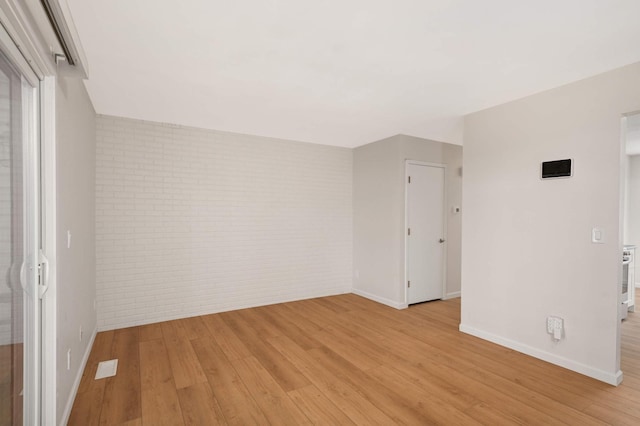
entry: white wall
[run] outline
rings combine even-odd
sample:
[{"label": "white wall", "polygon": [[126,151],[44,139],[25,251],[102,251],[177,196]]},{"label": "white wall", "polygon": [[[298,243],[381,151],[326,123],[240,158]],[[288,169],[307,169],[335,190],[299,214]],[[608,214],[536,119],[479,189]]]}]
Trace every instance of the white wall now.
[{"label": "white wall", "polygon": [[[611,383],[619,380],[618,312],[621,266],[621,114],[640,109],[640,64],[636,64],[467,116],[465,122],[463,195],[464,199],[462,283],[462,330]],[[543,181],[539,179],[541,161],[573,157],[575,174],[572,178]],[[546,331],[546,318],[549,314],[565,318],[566,337],[555,344]],[[592,244],[590,240],[592,226],[604,228],[605,244]]]},{"label": "white wall", "polygon": [[191,128],[98,115],[97,136],[97,176],[96,187],[98,324],[102,330],[299,299],[350,292],[352,285],[352,151],[348,149]]},{"label": "white wall", "polygon": [[[57,406],[58,424],[63,415],[73,389],[74,383],[81,374],[82,360],[89,349],[88,345],[96,328],[96,315],[93,305],[96,290],[95,281],[95,178],[96,121],[94,110],[81,80],[57,78],[56,107],[57,228],[57,326]],[[67,349],[71,349],[71,369],[67,370]],[[67,230],[71,231],[72,237],[71,247],[67,248]],[[83,341],[79,339],[79,327],[83,328]]]},{"label": "white wall", "polygon": [[403,284],[404,277],[401,275],[398,254],[402,246],[403,232],[398,233],[398,224],[404,221],[401,208],[404,201],[402,184],[399,180],[401,162],[398,138],[390,138],[355,148],[353,156],[353,265],[354,271],[353,292],[397,308],[406,306]]},{"label": "white wall", "polygon": [[451,206],[461,206],[461,178],[459,172],[462,161],[462,147],[403,135],[398,135],[354,149],[354,292],[394,307],[401,308],[406,306],[404,277],[405,255],[404,237],[405,233],[405,163],[407,159],[447,164],[447,245],[447,295],[456,296],[460,288],[460,277],[461,217],[451,212]]}]

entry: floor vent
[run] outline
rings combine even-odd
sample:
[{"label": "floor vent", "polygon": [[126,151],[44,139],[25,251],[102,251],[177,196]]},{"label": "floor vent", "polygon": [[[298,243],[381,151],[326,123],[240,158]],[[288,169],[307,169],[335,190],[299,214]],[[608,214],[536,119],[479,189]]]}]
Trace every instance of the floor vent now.
[{"label": "floor vent", "polygon": [[117,371],[118,359],[111,360],[105,361],[99,363],[98,366],[95,377],[95,380],[111,377],[115,376]]}]

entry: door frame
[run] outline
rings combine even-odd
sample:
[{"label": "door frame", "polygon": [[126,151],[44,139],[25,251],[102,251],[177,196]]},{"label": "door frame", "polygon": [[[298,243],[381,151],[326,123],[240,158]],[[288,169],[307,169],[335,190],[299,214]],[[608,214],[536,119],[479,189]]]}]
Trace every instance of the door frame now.
[{"label": "door frame", "polygon": [[448,228],[447,205],[448,196],[447,191],[447,164],[421,161],[417,160],[405,159],[404,172],[404,227],[403,231],[404,239],[404,280],[403,284],[404,290],[404,302],[407,307],[408,305],[408,245],[409,243],[407,230],[409,225],[408,221],[409,181],[408,183],[409,171],[409,165],[414,165],[431,167],[443,169],[443,207],[442,211],[443,219],[443,239],[445,239],[442,263],[442,299],[446,298],[447,268],[448,238],[447,233]]},{"label": "door frame", "polygon": [[[57,376],[56,369],[57,314],[56,291],[56,161],[55,120],[55,92],[56,78],[52,75],[45,75],[40,72],[47,69],[38,57],[31,56],[30,41],[17,35],[11,24],[12,18],[8,16],[0,8],[0,20],[4,28],[0,27],[0,47],[12,63],[35,89],[36,96],[35,103],[35,144],[39,152],[39,188],[38,207],[40,211],[40,249],[49,257],[48,289],[41,299],[40,320],[40,356],[38,394],[36,398],[41,425],[55,425],[57,420],[56,385]],[[26,49],[19,49],[12,37],[16,37]]]},{"label": "door frame", "polygon": [[[22,322],[23,331],[22,338],[23,348],[22,361],[23,365],[22,378],[23,382],[22,397],[22,420],[24,424],[40,423],[41,415],[41,367],[42,363],[41,332],[41,314],[38,281],[38,264],[40,244],[40,235],[39,224],[41,215],[40,204],[40,153],[39,146],[40,142],[39,115],[39,80],[7,31],[3,26],[0,30],[0,48],[7,61],[20,78],[19,86],[20,90],[21,130],[23,193],[22,207],[23,245],[20,279],[23,303]],[[29,94],[24,92],[29,85]]]},{"label": "door frame", "polygon": [[56,131],[55,124],[56,110],[55,106],[56,78],[52,76],[45,76],[40,83],[40,94],[39,115],[40,121],[41,195],[41,212],[42,216],[41,229],[41,248],[48,258],[49,262],[48,284],[49,288],[42,299],[42,349],[43,353],[41,371],[42,371],[41,384],[42,390],[41,401],[42,425],[55,425],[57,421],[57,403],[56,399],[57,379],[57,279],[56,256],[57,238],[56,229],[57,225],[56,208]]}]

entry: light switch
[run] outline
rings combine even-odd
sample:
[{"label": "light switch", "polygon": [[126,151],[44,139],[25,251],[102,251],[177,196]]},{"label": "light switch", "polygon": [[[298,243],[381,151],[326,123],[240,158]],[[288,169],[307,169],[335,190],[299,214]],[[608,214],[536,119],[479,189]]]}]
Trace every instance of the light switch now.
[{"label": "light switch", "polygon": [[67,248],[69,249],[71,246],[71,233],[69,229],[67,232]]},{"label": "light switch", "polygon": [[593,228],[592,231],[592,243],[595,243],[600,244],[604,243],[604,231],[600,228]]}]

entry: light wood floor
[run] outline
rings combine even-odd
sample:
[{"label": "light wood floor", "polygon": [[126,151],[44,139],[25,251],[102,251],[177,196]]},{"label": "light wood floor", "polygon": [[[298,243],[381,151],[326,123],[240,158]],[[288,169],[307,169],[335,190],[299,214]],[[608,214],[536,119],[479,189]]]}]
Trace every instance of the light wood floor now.
[{"label": "light wood floor", "polygon": [[22,403],[23,398],[20,394],[23,387],[23,343],[0,346],[0,426],[22,425],[23,421]]},{"label": "light wood floor", "polygon": [[[257,425],[438,424],[530,424],[543,425],[640,424],[640,311],[624,323],[623,367],[625,382],[617,388],[470,336],[458,332],[460,299],[427,303],[399,311],[353,295],[343,295],[198,317],[114,331],[98,333],[70,418],[70,425],[211,425],[216,424]],[[119,358],[117,377],[93,381],[98,361]]]}]

